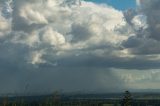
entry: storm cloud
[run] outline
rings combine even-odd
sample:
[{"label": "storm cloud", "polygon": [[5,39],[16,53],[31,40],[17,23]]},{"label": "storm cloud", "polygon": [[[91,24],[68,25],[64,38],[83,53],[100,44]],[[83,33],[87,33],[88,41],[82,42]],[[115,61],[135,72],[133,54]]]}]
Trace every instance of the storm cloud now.
[{"label": "storm cloud", "polygon": [[[61,90],[65,92],[83,91],[102,91],[106,92],[113,91],[119,91],[131,88],[130,83],[138,81],[133,77],[140,71],[141,76],[146,70],[150,72],[160,68],[159,61],[160,60],[159,55],[160,50],[159,45],[159,13],[158,0],[145,0],[137,1],[138,7],[134,10],[127,10],[124,12],[116,9],[106,4],[98,4],[91,2],[81,1],[81,3],[77,0],[4,0],[0,0],[0,72],[1,82],[0,93],[49,93],[57,90]],[[128,82],[126,81],[127,77],[127,71],[121,71],[126,70],[132,74],[132,81]],[[121,72],[126,76],[122,77]],[[132,85],[133,89],[137,87],[136,83],[134,88]],[[142,78],[142,80],[148,80],[148,79]],[[113,71],[118,70],[120,71]]]}]

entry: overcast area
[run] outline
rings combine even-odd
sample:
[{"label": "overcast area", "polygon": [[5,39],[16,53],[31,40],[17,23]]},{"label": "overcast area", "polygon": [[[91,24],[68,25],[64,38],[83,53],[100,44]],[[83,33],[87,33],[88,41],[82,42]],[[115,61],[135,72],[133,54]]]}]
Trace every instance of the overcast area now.
[{"label": "overcast area", "polygon": [[79,2],[79,0],[0,0],[0,94],[15,93],[29,94],[30,93],[51,93],[55,91],[68,92],[122,92],[125,90],[137,90],[142,91],[148,89],[159,89],[160,73],[159,68],[160,70],[160,0],[137,0],[137,5],[134,9],[118,10],[110,5],[92,2],[88,0]]}]

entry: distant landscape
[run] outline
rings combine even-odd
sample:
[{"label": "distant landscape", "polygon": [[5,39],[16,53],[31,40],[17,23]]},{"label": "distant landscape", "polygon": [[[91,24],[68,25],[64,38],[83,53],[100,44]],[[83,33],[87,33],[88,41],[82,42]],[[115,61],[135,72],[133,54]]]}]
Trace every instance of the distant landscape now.
[{"label": "distant landscape", "polygon": [[[123,101],[125,93],[119,93],[95,94],[60,94],[56,92],[57,93],[55,93],[51,95],[32,96],[27,96],[9,97],[1,97],[0,100],[0,106],[124,106],[123,103]],[[132,94],[131,106],[160,106],[160,93],[132,93],[131,96]]]}]

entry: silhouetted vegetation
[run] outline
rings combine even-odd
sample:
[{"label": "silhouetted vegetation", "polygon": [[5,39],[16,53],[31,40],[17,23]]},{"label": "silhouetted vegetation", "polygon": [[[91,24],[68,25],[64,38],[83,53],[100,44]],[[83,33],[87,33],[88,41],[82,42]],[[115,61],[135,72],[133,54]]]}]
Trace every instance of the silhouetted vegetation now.
[{"label": "silhouetted vegetation", "polygon": [[122,102],[122,106],[132,106],[131,103],[132,105],[132,100],[131,93],[129,91],[125,91],[124,97]]},{"label": "silhouetted vegetation", "polygon": [[[123,94],[110,94],[107,96],[106,96],[103,94],[98,94],[100,95],[94,94],[88,94],[66,95],[61,95],[56,92],[52,95],[48,96],[39,96],[21,97],[6,97],[0,98],[0,106],[160,106],[160,99],[158,99],[148,98],[148,95],[146,100],[146,96],[142,94],[142,96],[140,96],[144,98],[134,98],[137,96],[132,97],[131,93],[128,91],[127,91]],[[154,96],[150,94],[150,97]],[[110,98],[108,97],[112,95],[112,97]],[[117,96],[118,98],[115,97]]]}]

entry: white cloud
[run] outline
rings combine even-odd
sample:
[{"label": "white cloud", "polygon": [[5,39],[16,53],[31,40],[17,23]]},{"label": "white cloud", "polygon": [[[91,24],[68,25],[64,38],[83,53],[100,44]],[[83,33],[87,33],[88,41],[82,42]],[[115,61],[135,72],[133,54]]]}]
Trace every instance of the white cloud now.
[{"label": "white cloud", "polygon": [[45,54],[44,51],[40,50],[42,51],[35,51],[31,53],[31,56],[29,61],[31,62],[29,63],[36,65],[34,64],[39,64],[46,63],[46,61],[42,59],[43,54]]},{"label": "white cloud", "polygon": [[118,69],[112,69],[113,73],[124,82],[127,87],[131,89],[142,89],[140,90],[147,89],[159,89],[159,87],[160,87],[158,83],[159,83],[160,79],[160,73],[158,69],[140,70],[142,71],[138,70],[132,70],[122,69],[124,70]]},{"label": "white cloud", "polygon": [[11,26],[10,21],[5,19],[4,17],[0,16],[0,38],[4,36],[11,31]]},{"label": "white cloud", "polygon": [[148,28],[147,21],[147,17],[144,15],[136,15],[132,20],[133,25],[134,23],[135,29],[139,30],[140,29],[144,29]]},{"label": "white cloud", "polygon": [[63,45],[65,44],[65,40],[64,36],[57,32],[56,32],[51,28],[47,28],[44,33],[42,38],[45,43],[48,43],[54,46],[58,46]]},{"label": "white cloud", "polygon": [[140,0],[136,0],[137,5],[140,6]]},{"label": "white cloud", "polygon": [[[83,1],[81,6],[77,5],[77,1],[55,1],[57,0],[37,1],[38,0],[31,1],[15,0],[14,2],[12,28],[13,32],[12,33],[14,36],[11,37],[11,41],[16,44],[19,43],[27,45],[31,48],[34,48],[29,51],[33,53],[34,49],[43,49],[47,50],[50,48],[54,55],[55,51],[59,52],[63,51],[63,55],[66,50],[66,54],[68,54],[68,49],[71,52],[78,49],[83,55],[82,49],[86,49],[91,48],[94,46],[99,46],[108,45],[113,48],[111,52],[114,51],[114,47],[119,47],[120,43],[129,37],[118,32],[118,29],[122,29],[126,24],[125,20],[123,20],[123,13],[109,6],[105,5],[98,5],[91,2],[87,2]],[[46,54],[49,51],[45,51]],[[98,47],[94,49],[99,49]],[[66,4],[68,5],[61,5]],[[49,47],[54,46],[51,48]]]}]

